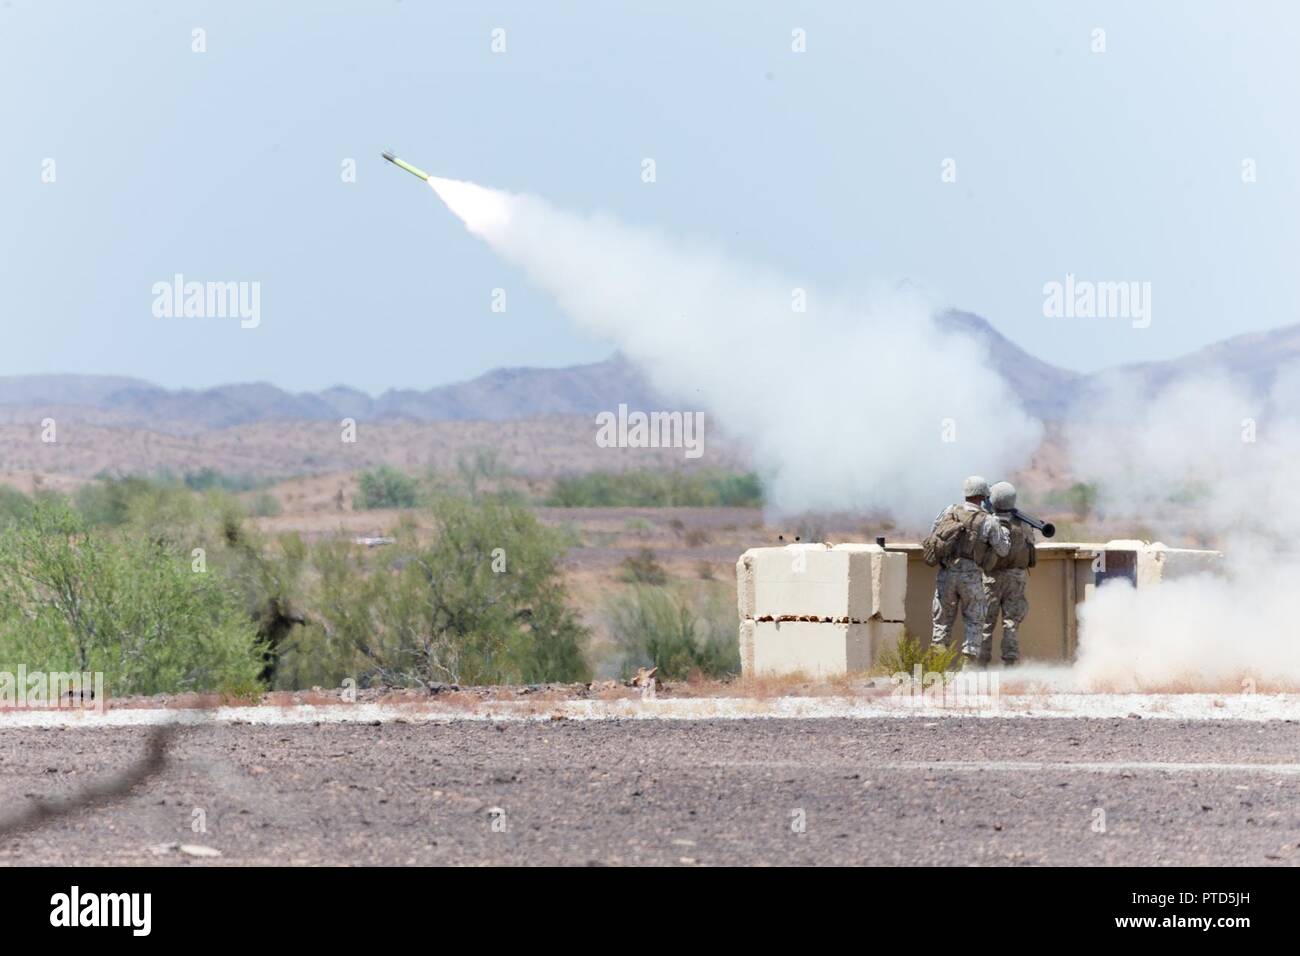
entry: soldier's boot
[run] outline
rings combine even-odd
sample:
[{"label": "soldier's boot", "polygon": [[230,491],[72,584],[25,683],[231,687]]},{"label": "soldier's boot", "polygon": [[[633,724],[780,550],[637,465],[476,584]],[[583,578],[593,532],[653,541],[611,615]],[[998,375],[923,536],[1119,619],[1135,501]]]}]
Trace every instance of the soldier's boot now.
[{"label": "soldier's boot", "polygon": [[1013,622],[1008,629],[1006,620],[1004,620],[1001,648],[1002,659],[1004,667],[1014,666],[1018,663],[1020,655],[1018,632],[1018,622]]}]

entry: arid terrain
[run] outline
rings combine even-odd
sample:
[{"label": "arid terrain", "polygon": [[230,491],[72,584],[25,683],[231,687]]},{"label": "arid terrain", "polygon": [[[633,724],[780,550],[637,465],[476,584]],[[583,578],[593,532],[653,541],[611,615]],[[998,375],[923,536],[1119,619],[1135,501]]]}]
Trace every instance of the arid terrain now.
[{"label": "arid terrain", "polygon": [[27,423],[0,424],[0,472],[54,474],[91,478],[98,473],[151,474],[165,470],[180,474],[209,467],[226,473],[271,478],[363,469],[385,464],[412,472],[453,471],[461,455],[489,448],[505,470],[541,477],[605,470],[640,468],[740,467],[744,459],[710,433],[704,460],[688,461],[680,449],[625,449],[597,447],[591,418],[561,417],[499,422],[360,422],[355,441],[346,441],[339,423],[300,421],[268,422],[215,429],[188,429],[182,432],[135,426],[106,425],[56,419],[55,442],[43,441],[40,416]]},{"label": "arid terrain", "polygon": [[[648,864],[673,866],[817,864],[1061,865],[1300,865],[1300,775],[1293,723],[1195,722],[1168,720],[949,720],[810,720],[462,722],[418,724],[194,727],[178,731],[158,768],[126,796],[76,810],[34,829],[5,832],[0,840],[0,861],[12,864],[113,865],[344,864]],[[36,799],[55,800],[121,774],[144,754],[150,730],[0,729],[0,806],[18,814]]]}]

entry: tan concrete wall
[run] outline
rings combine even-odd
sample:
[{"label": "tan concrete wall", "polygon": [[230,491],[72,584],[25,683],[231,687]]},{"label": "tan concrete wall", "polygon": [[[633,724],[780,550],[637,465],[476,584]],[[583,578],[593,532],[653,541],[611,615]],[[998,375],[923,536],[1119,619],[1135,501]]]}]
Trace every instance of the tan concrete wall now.
[{"label": "tan concrete wall", "polygon": [[[1094,568],[1100,555],[1105,554],[1111,576],[1127,577],[1138,587],[1148,587],[1178,576],[1217,570],[1223,560],[1220,552],[1167,548],[1163,545],[1132,541],[1119,541],[1098,544],[1040,542],[1037,546],[1038,563],[1029,573],[1028,598],[1029,612],[1021,628],[1022,659],[1065,662],[1075,657],[1078,640],[1077,606],[1094,591],[1100,576]],[[925,565],[918,545],[889,546],[908,555],[905,625],[908,633],[927,643],[932,631],[932,599],[938,570]],[[1000,655],[1001,624],[994,632],[994,659]],[[954,627],[954,640],[960,642],[965,630],[959,617]]]},{"label": "tan concrete wall", "polygon": [[903,623],[875,620],[854,624],[786,620],[782,621],[742,621],[742,668],[748,662],[745,673],[763,676],[801,673],[814,677],[830,677],[869,669],[877,661],[881,648],[895,645],[903,631]]},{"label": "tan concrete wall", "polygon": [[840,544],[801,543],[777,548],[757,548],[746,551],[737,562],[737,593],[742,673],[755,675],[806,674],[813,676],[832,676],[870,668],[884,646],[896,644],[903,630],[908,567],[907,556],[872,544]]},{"label": "tan concrete wall", "polygon": [[[1021,629],[1021,652],[1023,659],[1066,660],[1072,656],[1077,635],[1074,606],[1081,598],[1078,564],[1089,569],[1089,560],[1076,560],[1077,545],[1039,546],[1037,566],[1030,571],[1027,593],[1030,611]],[[927,644],[932,631],[932,601],[938,569],[927,566],[921,558],[920,547],[915,545],[889,546],[908,554],[905,626],[908,634]],[[960,615],[953,629],[955,642],[963,640],[964,628]],[[1000,624],[994,634],[994,658],[999,656],[1001,630]]]},{"label": "tan concrete wall", "polygon": [[844,544],[832,546],[811,543],[747,550],[737,562],[738,604],[740,618],[809,617],[833,621],[902,620],[907,571],[906,556],[886,551],[875,544]]},{"label": "tan concrete wall", "polygon": [[[895,644],[903,629],[926,645],[932,632],[932,600],[938,570],[925,566],[919,545],[846,545],[802,544],[779,548],[750,549],[737,562],[738,602],[742,667],[745,674],[803,673],[828,676],[867,668],[877,660],[882,647]],[[1029,573],[1029,612],[1021,628],[1022,660],[1072,661],[1078,647],[1078,604],[1088,598],[1102,581],[1119,578],[1141,588],[1157,586],[1162,580],[1219,569],[1223,555],[1212,551],[1177,549],[1136,541],[1114,541],[1103,544],[1039,542],[1037,564]],[[994,632],[994,657],[1000,656],[1001,624]],[[954,641],[962,641],[963,626],[960,616],[954,626]]]}]

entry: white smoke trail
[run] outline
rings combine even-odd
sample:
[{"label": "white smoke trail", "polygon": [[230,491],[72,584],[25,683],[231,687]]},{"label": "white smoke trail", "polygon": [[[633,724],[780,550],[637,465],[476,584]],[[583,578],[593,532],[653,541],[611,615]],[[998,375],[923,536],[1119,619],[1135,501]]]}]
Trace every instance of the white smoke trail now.
[{"label": "white smoke trail", "polygon": [[582,327],[613,342],[668,396],[697,396],[710,421],[751,449],[776,512],[880,509],[915,527],[956,497],[962,477],[973,472],[999,477],[1023,464],[1040,441],[1040,423],[1027,416],[974,339],[938,332],[930,304],[917,294],[876,290],[853,302],[812,291],[806,313],[793,309],[795,281],[738,264],[709,246],[622,224],[605,215],[575,215],[535,198],[434,177],[429,184],[470,230],[554,297],[564,312]]},{"label": "white smoke trail", "polygon": [[1080,607],[1080,642],[1076,675],[1086,686],[1107,690],[1289,688],[1300,686],[1300,648],[1290,590],[1299,573],[1300,509],[1292,504],[1300,484],[1300,422],[1297,418],[1300,368],[1282,369],[1268,394],[1221,372],[1208,372],[1175,381],[1150,396],[1130,377],[1106,380],[1086,402],[1087,414],[1068,431],[1074,471],[1101,486],[1100,503],[1110,514],[1174,540],[1193,532],[1225,551],[1223,575],[1199,575],[1143,590],[1109,583]]}]

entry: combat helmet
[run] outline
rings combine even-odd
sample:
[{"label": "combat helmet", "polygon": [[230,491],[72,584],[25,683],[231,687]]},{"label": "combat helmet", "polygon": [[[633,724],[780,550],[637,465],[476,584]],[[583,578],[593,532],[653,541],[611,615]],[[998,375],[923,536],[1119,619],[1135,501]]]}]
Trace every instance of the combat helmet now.
[{"label": "combat helmet", "polygon": [[990,488],[986,480],[980,476],[970,476],[963,482],[963,494],[964,498],[981,497],[987,498],[990,493]]},{"label": "combat helmet", "polygon": [[1007,481],[1001,481],[994,484],[990,490],[990,501],[995,511],[1002,512],[1010,512],[1016,508],[1016,488]]}]

